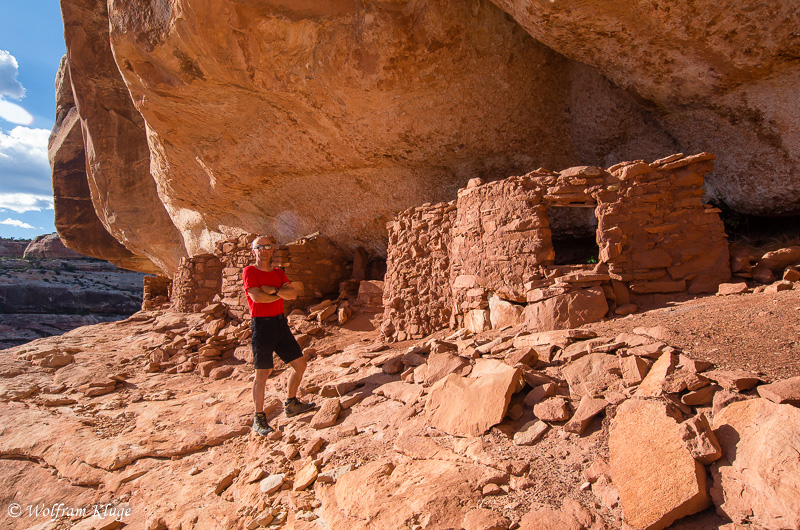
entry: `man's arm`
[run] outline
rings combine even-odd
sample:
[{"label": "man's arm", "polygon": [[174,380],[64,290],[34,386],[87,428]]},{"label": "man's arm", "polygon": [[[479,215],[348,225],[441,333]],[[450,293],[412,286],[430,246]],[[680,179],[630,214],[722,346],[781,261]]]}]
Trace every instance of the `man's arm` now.
[{"label": "man's arm", "polygon": [[276,293],[277,296],[285,300],[293,300],[297,298],[296,292],[290,282],[286,282]]},{"label": "man's arm", "polygon": [[270,303],[280,299],[289,300],[294,300],[297,296],[295,291],[290,282],[286,282],[280,289],[273,286],[267,286],[253,287],[247,290],[247,293],[254,302],[259,303]]},{"label": "man's arm", "polygon": [[276,294],[278,289],[272,286],[261,286],[259,287],[251,287],[246,291],[251,300],[257,303],[271,303],[281,298]]}]

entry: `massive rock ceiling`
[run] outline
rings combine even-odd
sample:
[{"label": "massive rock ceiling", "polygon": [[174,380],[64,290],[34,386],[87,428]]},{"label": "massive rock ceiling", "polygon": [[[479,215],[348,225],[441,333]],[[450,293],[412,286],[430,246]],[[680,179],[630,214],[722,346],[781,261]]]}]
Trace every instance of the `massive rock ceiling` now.
[{"label": "massive rock ceiling", "polygon": [[[319,230],[349,251],[361,245],[374,255],[385,255],[386,222],[397,212],[413,205],[450,199],[472,177],[501,178],[543,167],[556,170],[580,164],[607,166],[621,160],[658,158],[676,151],[710,151],[718,155],[717,169],[707,177],[707,196],[744,213],[779,215],[800,212],[800,180],[796,176],[800,149],[798,107],[799,8],[790,2],[698,2],[669,8],[657,2],[498,0],[341,1],[159,0],[61,0],[68,59],[64,66],[75,100],[65,97],[53,138],[66,138],[65,124],[83,136],[87,185],[81,201],[56,198],[57,226],[72,248],[141,270],[173,272],[182,256],[210,251],[216,241],[243,232],[271,233],[283,242]],[[51,148],[55,186],[66,174],[75,177],[82,142],[74,139]],[[74,228],[91,217],[121,245],[97,243],[111,238],[95,235],[82,242]]]}]

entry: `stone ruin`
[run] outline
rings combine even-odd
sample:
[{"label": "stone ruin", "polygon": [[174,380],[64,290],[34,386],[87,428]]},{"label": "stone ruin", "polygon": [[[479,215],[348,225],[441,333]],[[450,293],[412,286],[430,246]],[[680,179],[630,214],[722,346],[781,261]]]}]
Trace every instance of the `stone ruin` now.
[{"label": "stone ruin", "polygon": [[[713,292],[731,277],[727,239],[717,208],[702,203],[704,175],[713,169],[714,154],[704,153],[691,156],[673,155],[648,164],[642,161],[623,162],[606,169],[581,165],[558,172],[541,169],[527,174],[490,182],[473,179],[454,201],[418,206],[401,212],[388,226],[387,270],[383,287],[383,335],[390,341],[421,338],[444,328],[464,328],[471,333],[522,324],[532,331],[574,328],[609,316],[630,314],[640,307],[658,306],[682,296]],[[217,243],[215,252],[182,259],[169,287],[162,281],[145,281],[144,304],[148,310],[168,301],[177,311],[198,312],[214,302],[224,302],[230,319],[240,321],[248,315],[241,279],[242,269],[253,261],[249,245],[256,236],[248,234]],[[355,274],[347,256],[326,237],[316,233],[279,248],[273,256],[273,266],[280,266],[299,287],[297,300],[287,303],[288,310],[306,307],[328,294],[335,298],[343,288],[358,291],[358,286],[341,283]],[[571,258],[573,251],[559,236],[574,235],[575,226],[593,235],[594,248],[584,248],[580,263]],[[372,309],[381,310],[379,301],[372,301]]]},{"label": "stone ruin", "polygon": [[[584,166],[553,172],[541,169],[527,174],[486,183],[475,178],[448,203],[426,204],[402,212],[388,225],[389,245],[385,282],[383,335],[389,340],[417,339],[447,327],[462,327],[473,333],[523,323],[532,331],[573,328],[608,316],[629,314],[642,306],[659,305],[683,295],[715,292],[731,276],[727,239],[717,208],[702,203],[704,175],[713,169],[714,154],[704,153],[691,156],[673,155],[648,164],[642,161],[623,162],[606,169]],[[589,263],[558,264],[558,253],[569,251],[554,245],[558,235],[555,219],[571,211],[594,213],[597,250]]]}]

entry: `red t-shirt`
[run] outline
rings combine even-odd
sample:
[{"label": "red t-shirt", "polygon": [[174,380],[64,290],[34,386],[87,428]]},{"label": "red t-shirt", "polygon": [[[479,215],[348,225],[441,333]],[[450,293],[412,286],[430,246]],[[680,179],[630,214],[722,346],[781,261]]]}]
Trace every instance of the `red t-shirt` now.
[{"label": "red t-shirt", "polygon": [[[281,269],[275,268],[270,271],[263,271],[252,265],[245,267],[243,274],[243,283],[245,294],[250,287],[271,286],[279,288],[290,280]],[[251,317],[264,317],[282,315],[284,312],[283,300],[279,299],[270,303],[255,303],[247,294],[247,300]]]}]

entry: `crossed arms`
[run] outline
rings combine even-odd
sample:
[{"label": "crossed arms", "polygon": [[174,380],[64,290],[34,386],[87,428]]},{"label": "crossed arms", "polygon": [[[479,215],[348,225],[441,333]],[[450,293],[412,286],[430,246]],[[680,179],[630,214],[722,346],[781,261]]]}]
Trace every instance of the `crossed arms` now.
[{"label": "crossed arms", "polygon": [[296,292],[290,282],[286,282],[279,288],[272,286],[251,287],[246,291],[251,300],[257,303],[270,303],[280,299],[289,300],[294,300],[297,296]]}]

